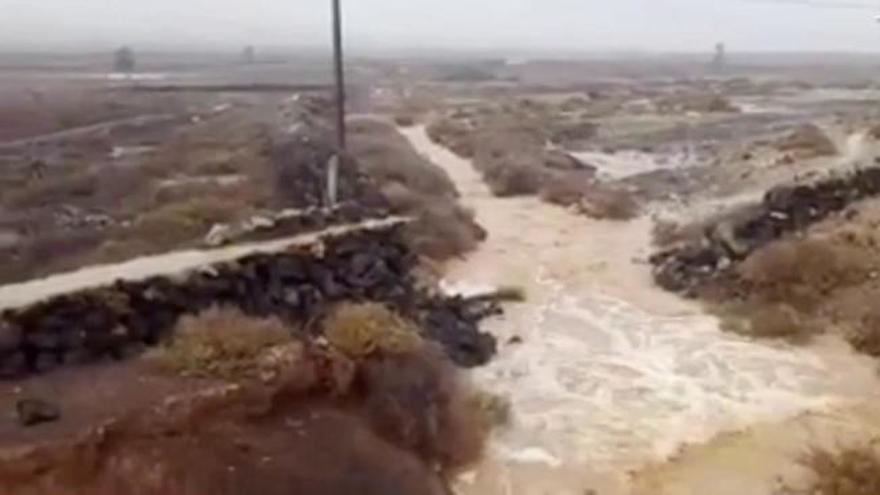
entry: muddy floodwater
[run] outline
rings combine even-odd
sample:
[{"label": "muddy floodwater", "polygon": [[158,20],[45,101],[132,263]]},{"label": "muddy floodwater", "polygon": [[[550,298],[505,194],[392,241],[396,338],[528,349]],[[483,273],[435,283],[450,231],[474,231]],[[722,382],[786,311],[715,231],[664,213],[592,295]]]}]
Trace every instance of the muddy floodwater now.
[{"label": "muddy floodwater", "polygon": [[[531,198],[494,198],[467,161],[430,142],[422,127],[402,130],[416,148],[436,163],[444,167],[457,184],[465,204],[473,209],[490,237],[476,252],[448,267],[447,284],[458,287],[515,284],[527,289],[529,302],[510,309],[506,316],[489,323],[502,345],[498,358],[474,376],[479,384],[511,399],[513,422],[496,436],[484,465],[462,476],[457,488],[462,494],[579,494],[594,488],[599,493],[634,493],[648,477],[652,493],[699,493],[713,483],[733,481],[770,494],[773,475],[766,462],[724,470],[724,463],[737,456],[728,449],[711,451],[712,443],[726,434],[751,431],[735,447],[759,460],[781,462],[788,450],[754,451],[773,443],[765,440],[808,420],[813,432],[847,423],[839,418],[857,404],[874,402],[880,389],[875,366],[868,358],[857,357],[845,344],[829,338],[804,347],[753,341],[721,332],[715,319],[693,305],[653,287],[646,258],[649,253],[651,221],[647,217],[624,223],[594,221]],[[715,471],[689,467],[688,446],[705,446],[701,461]],[[809,434],[785,436],[792,449]],[[825,415],[838,411],[834,422],[816,420],[810,415]],[[712,467],[712,460],[728,459]]]}]

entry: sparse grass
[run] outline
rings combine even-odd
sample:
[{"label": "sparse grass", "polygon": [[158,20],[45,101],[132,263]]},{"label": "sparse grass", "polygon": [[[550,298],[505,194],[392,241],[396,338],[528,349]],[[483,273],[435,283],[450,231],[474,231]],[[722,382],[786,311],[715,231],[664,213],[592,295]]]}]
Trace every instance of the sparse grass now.
[{"label": "sparse grass", "polygon": [[189,377],[214,378],[235,381],[258,378],[260,357],[271,348],[292,342],[291,332],[280,320],[272,318],[254,318],[246,316],[237,310],[225,308],[214,308],[205,311],[196,316],[185,316],[177,326],[172,340],[166,345],[148,354],[145,358],[160,370]]},{"label": "sparse grass", "polygon": [[18,246],[12,251],[2,252],[5,263],[0,263],[0,279],[5,283],[9,283],[26,280],[35,276],[45,275],[60,270],[70,270],[78,267],[78,261],[86,257],[89,252],[101,245],[104,233],[88,228],[46,232],[42,231],[24,236]]},{"label": "sparse grass", "polygon": [[213,196],[193,197],[180,202],[167,204],[146,212],[136,219],[131,228],[122,235],[119,240],[134,239],[146,242],[158,249],[167,249],[199,240],[217,223],[227,223],[248,213],[249,206],[218,194]]},{"label": "sparse grass", "polygon": [[43,206],[56,206],[68,203],[81,201],[93,197],[99,190],[99,175],[87,167],[52,171],[41,179],[35,178],[28,181],[23,187],[6,192],[3,202],[13,208],[27,208]]},{"label": "sparse grass", "polygon": [[811,472],[811,478],[806,486],[797,488],[787,487],[780,491],[780,495],[874,495],[880,493],[880,455],[872,444],[863,446],[846,448],[836,451],[817,449],[812,450],[802,461],[803,466]]},{"label": "sparse grass", "polygon": [[373,355],[396,355],[410,353],[423,344],[418,328],[411,322],[379,303],[342,303],[331,310],[323,323],[324,336],[332,346],[352,358],[362,358]]}]

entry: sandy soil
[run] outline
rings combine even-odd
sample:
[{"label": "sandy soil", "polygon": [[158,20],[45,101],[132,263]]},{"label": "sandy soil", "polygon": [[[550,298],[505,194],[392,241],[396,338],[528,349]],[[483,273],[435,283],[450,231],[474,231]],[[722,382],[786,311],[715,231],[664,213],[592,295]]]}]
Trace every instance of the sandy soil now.
[{"label": "sandy soil", "polygon": [[[600,493],[630,493],[649,485],[651,493],[704,493],[709,484],[744,478],[766,489],[766,480],[794,463],[790,451],[802,448],[814,425],[823,425],[828,436],[841,424],[859,429],[858,421],[823,421],[823,417],[847,417],[861,398],[877,399],[878,381],[872,361],[855,356],[847,346],[830,339],[807,348],[750,341],[720,332],[715,321],[696,307],[654,287],[646,263],[651,223],[646,217],[625,224],[590,220],[532,198],[493,198],[469,163],[430,142],[422,127],[403,131],[417,149],[445,168],[458,186],[465,204],[475,210],[479,221],[489,232],[489,239],[472,256],[448,266],[448,282],[460,286],[519,284],[528,290],[529,302],[509,311],[505,318],[493,321],[491,329],[506,344],[492,364],[476,373],[477,382],[510,398],[514,413],[513,423],[496,437],[485,465],[463,477],[458,491],[465,494],[582,494],[591,488]],[[725,466],[731,456],[748,457],[752,450],[773,445],[763,451],[774,463],[755,463],[754,469]],[[745,431],[734,452],[713,446],[724,441],[723,433]],[[674,456],[686,445],[702,445],[699,454]],[[804,434],[785,432],[793,417]]]}]

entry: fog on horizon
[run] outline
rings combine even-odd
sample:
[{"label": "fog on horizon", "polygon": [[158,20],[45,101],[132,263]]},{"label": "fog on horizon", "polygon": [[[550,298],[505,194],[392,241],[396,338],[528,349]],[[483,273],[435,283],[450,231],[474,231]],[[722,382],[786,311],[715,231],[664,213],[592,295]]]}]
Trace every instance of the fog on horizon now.
[{"label": "fog on horizon", "polygon": [[[409,51],[431,48],[466,50],[600,51],[605,50],[676,51],[709,51],[716,42],[724,41],[733,51],[880,51],[880,24],[873,18],[880,13],[880,2],[875,10],[869,3],[826,0],[556,0],[343,0],[349,49]],[[330,0],[0,0],[0,46],[9,51],[33,49],[58,50],[96,49],[127,44],[146,47],[195,49],[239,47],[243,45],[321,47],[328,43]]]}]

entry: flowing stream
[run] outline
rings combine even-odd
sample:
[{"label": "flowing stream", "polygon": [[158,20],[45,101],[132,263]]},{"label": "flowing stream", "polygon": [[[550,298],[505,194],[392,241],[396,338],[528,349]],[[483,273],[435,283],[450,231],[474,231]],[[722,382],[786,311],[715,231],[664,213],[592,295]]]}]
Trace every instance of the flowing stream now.
[{"label": "flowing stream", "polygon": [[[473,377],[478,384],[511,400],[513,422],[495,437],[484,465],[461,477],[460,494],[539,494],[632,493],[630,471],[669,460],[687,445],[706,444],[723,433],[743,431],[757,424],[773,424],[858,402],[879,389],[874,362],[853,354],[846,345],[829,338],[806,347],[753,341],[719,331],[718,322],[695,306],[653,287],[646,262],[651,223],[647,217],[624,223],[592,221],[533,198],[493,198],[470,163],[431,142],[422,127],[401,130],[418,150],[446,170],[490,237],[476,252],[448,267],[447,283],[460,287],[512,284],[526,288],[529,302],[511,308],[506,316],[488,323],[502,344],[498,357]],[[662,487],[653,493],[691,493],[684,489],[665,492]]]}]

